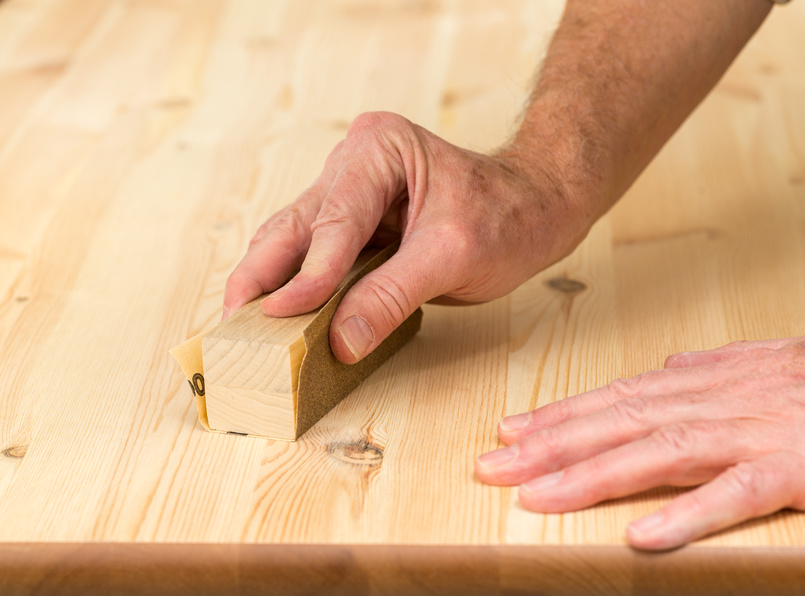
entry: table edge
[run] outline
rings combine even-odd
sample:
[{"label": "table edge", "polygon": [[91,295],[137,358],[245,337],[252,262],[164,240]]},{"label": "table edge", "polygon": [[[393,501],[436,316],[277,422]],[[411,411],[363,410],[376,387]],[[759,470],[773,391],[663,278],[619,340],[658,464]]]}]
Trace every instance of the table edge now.
[{"label": "table edge", "polygon": [[175,543],[113,542],[15,543],[0,543],[0,591],[3,595],[54,594],[198,594],[256,594],[260,593],[295,594],[327,593],[332,594],[502,594],[539,592],[545,594],[644,594],[706,593],[711,594],[798,593],[805,584],[805,547],[688,547],[665,553],[646,553],[623,546],[435,545]]}]

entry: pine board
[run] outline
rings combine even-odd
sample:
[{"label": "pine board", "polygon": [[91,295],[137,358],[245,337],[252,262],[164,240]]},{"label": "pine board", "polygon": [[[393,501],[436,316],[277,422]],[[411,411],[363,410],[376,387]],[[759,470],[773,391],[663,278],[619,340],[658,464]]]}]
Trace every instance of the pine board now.
[{"label": "pine board", "polygon": [[[472,476],[473,458],[497,445],[494,425],[503,417],[658,366],[669,353],[714,347],[733,340],[805,334],[805,183],[805,4],[798,2],[776,10],[724,79],[629,192],[572,255],[504,299],[471,308],[426,307],[421,333],[296,444],[212,434],[198,426],[190,392],[167,349],[218,320],[224,282],[260,222],[308,186],[357,113],[379,109],[398,112],[454,142],[479,150],[491,149],[508,136],[563,4],[555,1],[445,1],[6,0],[0,3],[0,459],[0,553],[49,553],[29,546],[108,548],[160,543],[210,545],[329,545],[332,549],[416,545],[465,547],[497,561],[502,547],[556,547],[555,553],[616,553],[626,561],[639,556],[624,545],[624,526],[676,494],[665,488],[567,515],[536,515],[518,507],[515,489],[484,486]],[[805,547],[805,515],[785,512],[716,535],[683,550],[688,561],[750,552],[800,554]],[[556,277],[580,281],[587,289],[567,295],[547,284]],[[637,586],[633,570],[608,593],[628,593]],[[597,572],[567,563],[581,581],[594,586]]]}]

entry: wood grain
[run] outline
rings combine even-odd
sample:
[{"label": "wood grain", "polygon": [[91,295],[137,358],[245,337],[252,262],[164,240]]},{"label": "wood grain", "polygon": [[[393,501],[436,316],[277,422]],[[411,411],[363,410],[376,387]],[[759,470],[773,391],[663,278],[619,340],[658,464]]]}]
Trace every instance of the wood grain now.
[{"label": "wood grain", "polygon": [[[768,568],[788,578],[805,542],[805,516],[788,511],[720,533],[632,572],[585,562],[585,548],[609,549],[625,562],[639,556],[624,546],[624,526],[679,492],[667,487],[567,515],[536,515],[520,508],[514,490],[483,485],[472,476],[473,457],[497,445],[494,428],[500,418],[658,366],[672,352],[710,348],[734,340],[805,334],[805,72],[802,67],[805,3],[778,7],[723,80],[628,193],[572,255],[500,301],[468,308],[427,307],[421,333],[295,444],[206,433],[199,427],[188,387],[166,350],[218,321],[224,282],[259,224],[308,186],[357,113],[378,109],[396,111],[460,145],[486,151],[507,139],[562,6],[561,1],[316,0],[4,0],[0,6],[0,482],[0,570],[21,570],[4,594],[59,592],[57,578],[100,577],[133,551],[160,570],[158,543],[173,543],[178,557],[200,557],[221,584],[246,585],[218,545],[313,546],[320,563],[358,592],[381,591],[382,582],[438,582],[438,572],[407,549],[430,544],[429,561],[442,546],[488,570],[502,548],[525,547],[526,560],[551,560],[557,577],[594,593],[636,593],[653,586],[739,574],[745,593]],[[514,565],[512,578],[489,589],[512,593],[539,584],[528,564]],[[471,583],[479,577],[458,567],[453,588]],[[69,575],[78,556],[85,574]],[[260,578],[283,572],[260,567]]]},{"label": "wood grain", "polygon": [[297,438],[296,418],[299,369],[305,353],[303,332],[319,311],[283,319],[270,319],[261,312],[261,297],[242,307],[228,319],[215,327],[203,339],[203,353],[206,411],[211,429],[292,441]]}]

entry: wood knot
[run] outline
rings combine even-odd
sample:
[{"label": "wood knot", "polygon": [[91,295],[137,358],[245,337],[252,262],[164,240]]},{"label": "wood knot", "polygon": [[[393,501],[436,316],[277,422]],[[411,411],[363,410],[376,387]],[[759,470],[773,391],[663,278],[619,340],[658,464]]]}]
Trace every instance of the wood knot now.
[{"label": "wood knot", "polygon": [[7,448],[3,450],[2,455],[13,459],[22,459],[26,454],[30,445],[16,445]]},{"label": "wood knot", "polygon": [[194,102],[192,98],[184,96],[174,96],[162,98],[153,103],[155,108],[165,110],[172,110],[183,109],[191,106]]},{"label": "wood knot", "polygon": [[557,291],[567,294],[572,294],[580,292],[588,288],[585,284],[577,280],[563,277],[558,277],[548,280],[546,283],[549,287]]},{"label": "wood knot", "polygon": [[335,458],[350,464],[374,466],[382,463],[383,455],[382,449],[363,440],[353,443],[334,443],[329,445],[328,450],[329,454]]},{"label": "wood knot", "polygon": [[452,107],[460,101],[460,97],[458,93],[454,91],[448,91],[442,95],[442,107],[447,108]]},{"label": "wood knot", "polygon": [[758,68],[759,72],[763,74],[770,75],[778,73],[779,69],[776,64],[765,62],[767,63],[761,63]]},{"label": "wood knot", "polygon": [[323,127],[338,131],[348,131],[350,128],[352,123],[350,120],[340,119],[330,119],[332,120],[321,121],[319,124]]}]

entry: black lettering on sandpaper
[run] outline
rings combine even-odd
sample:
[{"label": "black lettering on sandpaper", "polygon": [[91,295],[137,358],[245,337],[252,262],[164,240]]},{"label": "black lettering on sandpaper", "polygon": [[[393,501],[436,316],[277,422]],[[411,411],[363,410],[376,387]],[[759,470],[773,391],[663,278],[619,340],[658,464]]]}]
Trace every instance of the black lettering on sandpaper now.
[{"label": "black lettering on sandpaper", "polygon": [[193,377],[191,385],[195,393],[201,396],[205,396],[205,383],[203,375],[199,373],[195,373]]}]

